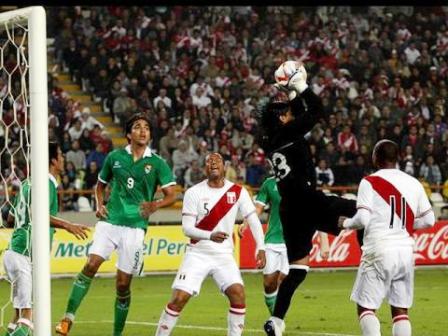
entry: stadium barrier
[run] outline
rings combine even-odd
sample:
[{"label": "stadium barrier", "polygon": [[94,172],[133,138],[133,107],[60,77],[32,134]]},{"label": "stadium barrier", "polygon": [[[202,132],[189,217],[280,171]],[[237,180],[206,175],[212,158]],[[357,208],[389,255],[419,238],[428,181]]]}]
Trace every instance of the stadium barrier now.
[{"label": "stadium barrier", "polygon": [[[145,237],[143,272],[175,271],[179,268],[184,252],[189,240],[183,233],[180,224],[170,226],[150,226]],[[90,247],[93,230],[86,241],[78,240],[68,233],[59,229],[55,234],[52,246],[51,263],[51,274],[75,274],[83,267]],[[318,234],[314,237],[311,255],[311,267],[355,267],[359,264],[361,252],[354,231],[345,231],[337,237],[329,236],[330,246],[330,257],[327,261],[321,259],[318,238]],[[448,265],[448,221],[438,221],[434,227],[414,233],[416,243],[414,253],[417,265]],[[255,269],[255,243],[249,230],[246,231],[241,241],[236,233],[236,226],[233,238],[235,242],[235,257],[241,269]],[[0,256],[1,256],[8,245],[12,229],[0,229]],[[108,273],[115,272],[116,255],[114,252],[112,257],[101,266],[99,273]],[[5,275],[1,262],[2,258],[0,257],[0,275]]]},{"label": "stadium barrier", "polygon": [[[316,233],[314,237],[310,263],[310,267],[354,267],[359,265],[361,252],[356,236],[356,232],[352,230],[347,230],[336,237],[329,235],[330,251],[330,255],[328,260],[323,260],[320,256],[319,239]],[[438,221],[433,228],[418,231],[413,234],[415,241],[414,257],[417,265],[448,265],[448,221]],[[245,269],[254,269],[256,266],[253,257],[255,247],[255,243],[249,230],[247,230],[241,242],[240,248],[241,252],[240,257],[240,268]]]},{"label": "stadium barrier", "polygon": [[[181,225],[174,225],[170,226],[150,226],[146,234],[144,244],[144,259],[143,272],[152,272],[173,271],[178,269],[185,251],[185,249],[190,240],[183,234]],[[94,229],[92,229],[87,240],[83,241],[77,240],[74,236],[63,230],[57,230],[52,243],[51,260],[51,270],[52,274],[75,274],[79,272],[85,263],[91,246]],[[4,270],[1,264],[1,256],[7,248],[13,229],[2,229],[0,232],[0,275],[4,275]],[[115,251],[109,260],[105,261],[101,267],[98,273],[111,273],[116,271],[115,265],[117,260]],[[239,261],[239,241],[235,233],[235,258]]]}]

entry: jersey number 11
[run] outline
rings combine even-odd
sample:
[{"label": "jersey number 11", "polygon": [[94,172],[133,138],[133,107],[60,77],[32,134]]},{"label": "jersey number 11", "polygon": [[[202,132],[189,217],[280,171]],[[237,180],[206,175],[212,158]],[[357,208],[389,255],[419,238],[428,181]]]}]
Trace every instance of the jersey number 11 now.
[{"label": "jersey number 11", "polygon": [[[400,198],[401,206],[401,213],[396,215],[399,215],[401,219],[402,225],[401,229],[405,229],[406,225],[406,209],[407,205],[406,200],[405,198],[401,196]],[[389,228],[391,229],[393,228],[394,220],[394,215],[396,212],[396,196],[394,195],[390,195],[389,198],[389,202],[391,209],[391,214]]]}]

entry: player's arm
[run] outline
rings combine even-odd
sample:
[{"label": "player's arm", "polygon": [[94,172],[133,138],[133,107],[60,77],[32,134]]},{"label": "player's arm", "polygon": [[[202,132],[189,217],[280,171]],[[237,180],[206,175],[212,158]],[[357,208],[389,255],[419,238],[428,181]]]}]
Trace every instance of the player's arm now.
[{"label": "player's arm", "polygon": [[357,211],[354,217],[350,218],[345,218],[341,217],[339,224],[342,224],[342,227],[346,229],[361,229],[366,227],[369,223],[371,218],[372,210],[372,206],[373,190],[371,184],[367,180],[363,179],[359,186],[357,198]]},{"label": "player's arm", "polygon": [[56,228],[63,229],[69,232],[74,235],[77,239],[81,239],[83,240],[89,237],[87,233],[91,230],[87,226],[80,224],[75,224],[61,218],[54,216],[50,216],[50,226]]},{"label": "player's arm", "polygon": [[140,205],[140,207],[143,217],[147,218],[148,217],[153,213],[157,211],[160,208],[166,207],[171,205],[175,202],[176,198],[175,189],[174,185],[170,185],[161,189],[164,196],[162,199],[159,199],[154,201],[142,202]]},{"label": "player's arm", "polygon": [[[245,230],[246,230],[249,225],[247,221],[244,219],[242,224],[239,226],[238,233],[238,234],[241,239],[244,235]],[[256,211],[257,216],[260,217],[264,210],[265,206],[260,203],[256,201],[255,205]]]},{"label": "player's arm", "polygon": [[[248,192],[245,188],[242,188],[239,200],[239,208],[244,218],[248,223],[253,236],[256,243],[256,248],[257,252],[263,251],[263,256],[260,256],[260,260],[264,258],[264,252],[265,248],[264,239],[264,235],[261,223],[257,214],[257,212]],[[257,254],[257,260],[258,258],[258,252]]]},{"label": "player's arm", "polygon": [[107,155],[107,156],[103,164],[103,166],[98,176],[98,180],[95,189],[96,213],[96,217],[101,219],[102,218],[106,218],[108,214],[108,210],[104,203],[104,196],[106,188],[108,183],[112,177],[112,170],[111,159],[112,153]]},{"label": "player's arm", "polygon": [[176,183],[171,170],[167,163],[163,160],[158,163],[160,163],[158,173],[158,182],[161,187],[163,194],[163,198],[158,200],[153,201],[143,202],[140,205],[140,209],[142,213],[143,217],[148,218],[149,216],[160,208],[166,207],[171,205],[176,201],[175,187]]},{"label": "player's arm", "polygon": [[97,184],[95,188],[96,211],[96,217],[101,218],[106,218],[108,214],[108,212],[107,208],[104,203],[104,195],[107,184],[99,180],[98,180]]},{"label": "player's arm", "polygon": [[432,207],[426,194],[424,190],[423,186],[420,185],[420,197],[418,207],[417,214],[415,218],[413,227],[417,230],[426,228],[434,226],[435,222],[435,216]]},{"label": "player's arm", "polygon": [[303,135],[310,131],[320,119],[326,117],[321,98],[315,94],[306,82],[307,76],[306,70],[302,66],[302,69],[292,76],[288,84],[288,89],[297,92],[298,95],[290,101],[291,110],[295,118],[293,125],[301,135]]},{"label": "player's arm", "polygon": [[328,234],[325,232],[323,232],[319,231],[320,245],[320,257],[321,255],[322,259],[327,260],[329,256],[330,247],[329,246]]}]

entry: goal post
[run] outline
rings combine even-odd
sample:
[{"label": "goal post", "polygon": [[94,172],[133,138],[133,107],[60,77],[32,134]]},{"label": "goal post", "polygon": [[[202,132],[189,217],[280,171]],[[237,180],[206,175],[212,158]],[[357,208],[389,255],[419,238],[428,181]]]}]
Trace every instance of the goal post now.
[{"label": "goal post", "polygon": [[[28,172],[31,183],[31,196],[32,242],[33,312],[34,336],[51,336],[50,264],[49,208],[48,133],[48,107],[46,29],[46,16],[44,8],[40,6],[34,6],[16,10],[0,13],[0,31],[6,32],[8,47],[13,47],[17,49],[16,54],[17,67],[21,67],[20,72],[21,85],[20,98],[12,97],[10,88],[9,97],[13,98],[13,106],[19,99],[25,107],[25,113],[30,115],[25,117],[25,122],[29,118],[30,136],[28,140],[27,125],[25,125],[25,139],[20,134],[20,146],[27,146],[31,148],[23,149],[24,153],[30,153],[28,160]],[[27,39],[19,44],[15,43],[14,27],[22,29]],[[0,45],[1,51],[1,65],[0,72],[7,71],[5,65],[3,45]],[[12,74],[5,72],[10,86]],[[17,122],[16,108],[14,105],[14,122]],[[0,106],[3,115],[3,101]]]}]

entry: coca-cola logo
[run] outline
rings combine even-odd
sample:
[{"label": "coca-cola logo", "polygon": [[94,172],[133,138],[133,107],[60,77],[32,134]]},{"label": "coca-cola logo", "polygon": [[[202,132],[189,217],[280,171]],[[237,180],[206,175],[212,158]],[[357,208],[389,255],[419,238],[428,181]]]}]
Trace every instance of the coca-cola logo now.
[{"label": "coca-cola logo", "polygon": [[320,253],[320,238],[318,238],[318,233],[316,232],[313,238],[313,245],[312,249],[310,253],[310,261],[314,261],[318,263],[325,261],[330,262],[345,262],[350,254],[351,244],[346,240],[353,232],[348,230],[344,230],[336,237],[330,242],[329,251],[329,256],[328,260],[323,260]]},{"label": "coca-cola logo", "polygon": [[434,232],[422,233],[414,233],[415,246],[414,251],[414,256],[416,261],[420,260],[424,260],[428,259],[433,261],[436,260],[448,260],[448,225],[446,225],[441,227],[438,231]]}]

